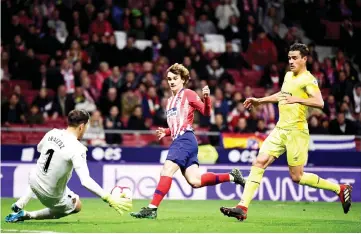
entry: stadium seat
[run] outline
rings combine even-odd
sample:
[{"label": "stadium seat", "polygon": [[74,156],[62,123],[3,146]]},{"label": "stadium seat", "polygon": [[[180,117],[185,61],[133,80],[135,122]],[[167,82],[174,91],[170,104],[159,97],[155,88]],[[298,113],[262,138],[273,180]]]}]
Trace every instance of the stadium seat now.
[{"label": "stadium seat", "polygon": [[211,51],[215,53],[224,53],[225,51],[225,43],[223,42],[211,41],[213,42],[203,42],[203,46],[205,51]]},{"label": "stadium seat", "polygon": [[338,40],[340,37],[340,28],[341,22],[334,22],[326,20],[321,20],[321,23],[325,25],[326,29],[326,32],[325,39],[336,40]]},{"label": "stadium seat", "polygon": [[42,62],[40,63],[47,64],[48,61],[50,57],[50,55],[46,54],[37,54],[34,56]]},{"label": "stadium seat", "polygon": [[20,86],[22,91],[31,89],[31,85],[32,86],[30,82],[26,80],[11,80],[9,81],[10,83],[10,89],[13,90],[16,85],[19,85]]},{"label": "stadium seat", "polygon": [[123,49],[125,47],[126,43],[127,36],[126,32],[120,31],[115,31],[114,33],[116,40],[116,44],[118,49]]},{"label": "stadium seat", "polygon": [[51,129],[54,128],[54,124],[52,123],[46,123],[48,122],[41,124],[32,124],[31,127],[35,129],[35,128],[37,129],[42,128],[46,129],[45,128]]},{"label": "stadium seat", "polygon": [[248,85],[252,87],[254,87],[258,86],[260,80],[263,74],[261,71],[257,71],[251,70],[243,69],[241,73],[243,75],[241,75],[243,83]]},{"label": "stadium seat", "polygon": [[27,124],[19,124],[11,123],[9,127],[12,128],[26,128],[31,127]]},{"label": "stadium seat", "polygon": [[166,137],[162,138],[160,142],[162,146],[169,147],[172,143],[173,142],[171,137]]},{"label": "stadium seat", "polygon": [[139,49],[139,50],[143,50],[152,45],[152,41],[150,40],[136,40],[135,43],[135,47]]},{"label": "stadium seat", "polygon": [[147,145],[152,144],[150,143],[158,142],[158,139],[156,135],[154,134],[143,134],[139,136],[140,141],[144,141],[146,144]]},{"label": "stadium seat", "polygon": [[226,41],[224,36],[220,34],[205,34],[204,37],[205,41],[208,42],[212,42],[223,43],[223,45]]},{"label": "stadium seat", "polygon": [[2,144],[22,144],[23,142],[23,136],[21,132],[1,132],[1,138]]},{"label": "stadium seat", "polygon": [[43,137],[44,137],[45,133],[46,132],[34,132],[30,133],[26,133],[25,136],[25,143],[30,144],[38,144]]},{"label": "stadium seat", "polygon": [[265,89],[261,87],[254,87],[253,89],[253,93],[255,97],[264,97],[265,91]]},{"label": "stadium seat", "polygon": [[235,69],[227,69],[227,73],[231,75],[235,81],[236,82],[241,82],[241,75],[239,70]]}]

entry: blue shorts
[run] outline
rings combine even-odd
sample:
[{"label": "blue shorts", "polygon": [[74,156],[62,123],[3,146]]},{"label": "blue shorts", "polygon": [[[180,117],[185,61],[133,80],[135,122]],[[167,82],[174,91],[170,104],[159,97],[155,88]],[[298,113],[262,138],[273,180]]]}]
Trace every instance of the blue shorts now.
[{"label": "blue shorts", "polygon": [[182,171],[194,164],[195,164],[199,165],[198,160],[198,143],[196,138],[193,132],[188,131],[174,140],[169,149],[167,159],[168,160],[172,161],[178,165]]}]

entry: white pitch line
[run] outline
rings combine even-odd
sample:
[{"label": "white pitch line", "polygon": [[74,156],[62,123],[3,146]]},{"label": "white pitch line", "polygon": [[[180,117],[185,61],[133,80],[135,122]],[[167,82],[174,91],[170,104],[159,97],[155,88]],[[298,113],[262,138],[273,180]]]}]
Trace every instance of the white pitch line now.
[{"label": "white pitch line", "polygon": [[16,229],[1,229],[1,232],[13,232],[28,233],[57,233],[57,232],[42,230],[32,230]]}]

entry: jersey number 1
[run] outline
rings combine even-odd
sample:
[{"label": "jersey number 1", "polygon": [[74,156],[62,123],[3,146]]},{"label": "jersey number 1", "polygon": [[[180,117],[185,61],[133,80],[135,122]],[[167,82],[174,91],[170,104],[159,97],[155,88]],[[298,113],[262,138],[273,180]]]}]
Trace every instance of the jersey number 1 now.
[{"label": "jersey number 1", "polygon": [[46,153],[45,155],[49,155],[48,156],[46,160],[46,162],[43,169],[45,173],[47,172],[50,164],[50,162],[54,153],[54,150],[53,149],[49,149]]}]

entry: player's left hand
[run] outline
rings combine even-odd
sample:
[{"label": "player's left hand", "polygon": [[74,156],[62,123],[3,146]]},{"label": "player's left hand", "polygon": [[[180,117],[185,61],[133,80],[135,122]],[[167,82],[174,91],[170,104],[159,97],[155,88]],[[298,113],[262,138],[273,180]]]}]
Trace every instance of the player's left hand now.
[{"label": "player's left hand", "polygon": [[164,136],[165,138],[166,132],[165,134],[165,129],[160,127],[159,127],[157,131],[156,129],[156,135],[157,135],[159,140],[161,140]]},{"label": "player's left hand", "polygon": [[281,102],[283,104],[291,104],[298,103],[298,98],[290,95],[281,94],[280,96],[279,94],[278,100],[279,98],[279,102]]},{"label": "player's left hand", "polygon": [[203,97],[208,97],[210,94],[210,90],[207,84],[202,90]]}]

